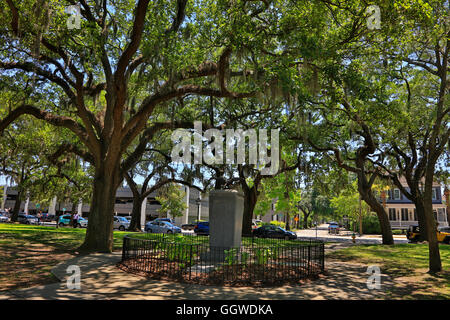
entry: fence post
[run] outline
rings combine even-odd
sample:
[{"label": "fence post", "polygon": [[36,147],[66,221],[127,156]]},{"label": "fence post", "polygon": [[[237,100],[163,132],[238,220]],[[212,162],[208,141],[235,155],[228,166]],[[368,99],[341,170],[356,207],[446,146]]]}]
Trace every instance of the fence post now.
[{"label": "fence post", "polygon": [[322,267],[321,271],[323,272],[324,271],[325,257],[324,247],[324,243],[322,243],[321,246],[321,252],[322,250],[321,255],[322,263]]},{"label": "fence post", "polygon": [[190,250],[188,251],[190,252],[189,255],[189,280],[191,280],[191,275],[192,259],[192,246],[193,246],[192,242],[189,246]]},{"label": "fence post", "polygon": [[122,257],[122,262],[126,261],[125,260],[126,244],[127,237],[126,235],[123,239]]},{"label": "fence post", "polygon": [[310,276],[310,272],[311,260],[311,241],[308,247],[308,269],[307,267],[308,272],[308,276]]}]

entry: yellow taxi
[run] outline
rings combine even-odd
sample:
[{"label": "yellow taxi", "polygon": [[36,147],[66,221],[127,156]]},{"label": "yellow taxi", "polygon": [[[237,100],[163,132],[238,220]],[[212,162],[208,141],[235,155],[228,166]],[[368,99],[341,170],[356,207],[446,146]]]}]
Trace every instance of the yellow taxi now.
[{"label": "yellow taxi", "polygon": [[[438,228],[437,233],[437,238],[438,242],[442,242],[446,244],[450,244],[450,227],[441,227],[443,228]],[[409,226],[409,228],[406,234],[407,239],[411,242],[415,242],[419,241],[420,233],[419,227],[416,225],[411,225],[413,226]]]}]

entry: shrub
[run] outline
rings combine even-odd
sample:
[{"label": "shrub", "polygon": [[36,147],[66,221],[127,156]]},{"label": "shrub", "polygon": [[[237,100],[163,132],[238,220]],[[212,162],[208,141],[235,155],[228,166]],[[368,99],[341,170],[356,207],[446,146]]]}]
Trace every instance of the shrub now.
[{"label": "shrub", "polygon": [[286,226],[285,222],[279,221],[272,221],[269,223],[263,223],[263,225],[273,225],[278,226],[282,228],[285,228],[285,224]]},{"label": "shrub", "polygon": [[[381,229],[377,215],[373,213],[370,214],[365,216],[364,215],[362,224],[363,230],[363,234],[381,234]],[[359,221],[353,221],[351,227],[352,230],[359,230]]]},{"label": "shrub", "polygon": [[256,263],[262,265],[267,263],[271,255],[271,250],[268,248],[258,248],[255,252]]}]

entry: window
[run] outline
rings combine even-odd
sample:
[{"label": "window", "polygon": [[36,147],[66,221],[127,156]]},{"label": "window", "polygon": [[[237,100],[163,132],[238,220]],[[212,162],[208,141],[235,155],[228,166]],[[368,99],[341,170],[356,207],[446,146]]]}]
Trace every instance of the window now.
[{"label": "window", "polygon": [[389,220],[394,221],[398,220],[396,218],[396,210],[394,208],[390,208],[389,211]]},{"label": "window", "polygon": [[443,208],[438,208],[438,216],[439,220],[438,221],[444,222],[446,221],[445,216],[445,209]]},{"label": "window", "polygon": [[160,205],[160,202],[155,199],[148,199],[147,201],[149,205]]},{"label": "window", "polygon": [[437,190],[438,189],[434,188],[432,190],[432,200],[437,200]]},{"label": "window", "polygon": [[435,210],[433,210],[433,214],[436,221],[438,221],[437,218],[437,211]]},{"label": "window", "polygon": [[418,221],[416,209],[414,209],[414,221]]},{"label": "window", "polygon": [[131,198],[116,198],[115,201],[116,204],[122,204],[133,203],[133,199]]},{"label": "window", "polygon": [[399,189],[394,189],[394,200],[400,200],[401,198],[401,194]]},{"label": "window", "polygon": [[404,221],[409,221],[408,213],[408,209],[404,208],[402,208],[401,211],[401,220]]}]

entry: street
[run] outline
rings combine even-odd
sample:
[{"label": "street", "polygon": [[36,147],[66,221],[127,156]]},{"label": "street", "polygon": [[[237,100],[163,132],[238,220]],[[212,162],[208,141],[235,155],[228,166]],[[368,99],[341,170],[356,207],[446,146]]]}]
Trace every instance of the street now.
[{"label": "street", "polygon": [[[328,242],[352,242],[352,236],[353,232],[345,230],[341,231],[340,234],[328,234],[328,224],[322,224],[314,228],[304,230],[300,230],[296,232],[298,238],[316,238],[323,241]],[[381,235],[365,235],[359,236],[357,235],[355,239],[356,243],[365,244],[382,244],[382,239]],[[395,243],[409,243],[405,235],[393,235]]]}]

